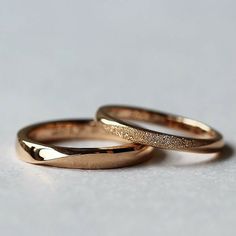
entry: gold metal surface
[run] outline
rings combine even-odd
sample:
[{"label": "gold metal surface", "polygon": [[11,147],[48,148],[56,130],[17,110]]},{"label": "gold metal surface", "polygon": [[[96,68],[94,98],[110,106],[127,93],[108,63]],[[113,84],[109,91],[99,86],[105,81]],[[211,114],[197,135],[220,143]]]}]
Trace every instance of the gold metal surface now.
[{"label": "gold metal surface", "polygon": [[[132,142],[151,146],[166,149],[181,151],[209,153],[219,151],[224,145],[223,138],[221,134],[209,126],[201,122],[184,117],[156,111],[140,108],[125,106],[110,105],[101,107],[97,112],[96,118],[102,125],[107,132],[114,135]],[[192,135],[192,137],[188,137],[168,134],[144,128],[130,122],[131,121],[143,121],[186,132]]]},{"label": "gold metal surface", "polygon": [[57,146],[52,144],[51,142],[78,138],[81,139],[104,139],[121,141],[121,139],[111,135],[107,134],[101,126],[97,125],[97,122],[90,120],[61,120],[57,121],[46,122],[29,126],[20,130],[17,135],[17,151],[18,149],[20,159],[28,163],[71,168],[94,169],[117,168],[137,164],[146,160],[151,156],[149,154],[154,148],[143,145],[132,143],[122,140],[125,144],[118,146],[103,148],[78,148]]}]

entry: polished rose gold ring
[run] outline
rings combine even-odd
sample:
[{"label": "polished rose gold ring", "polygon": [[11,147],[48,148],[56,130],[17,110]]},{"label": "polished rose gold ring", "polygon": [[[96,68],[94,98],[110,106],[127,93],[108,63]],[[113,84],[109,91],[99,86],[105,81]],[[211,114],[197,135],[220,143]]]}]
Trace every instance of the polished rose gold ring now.
[{"label": "polished rose gold ring", "polygon": [[[103,128],[94,121],[90,120],[61,120],[57,121],[45,122],[26,127],[20,130],[17,135],[17,149],[20,155],[20,159],[28,163],[37,164],[60,167],[89,169],[102,169],[123,167],[140,163],[148,159],[153,148],[145,145],[131,143],[112,135],[107,134]],[[107,139],[111,140],[122,141],[124,144],[117,146],[102,148],[82,148],[64,147],[51,144],[54,142],[71,139],[78,139]]]},{"label": "polished rose gold ring", "polygon": [[[217,131],[204,123],[191,119],[177,115],[135,107],[110,105],[101,107],[99,109],[96,116],[97,120],[108,133],[133,142],[158,148],[171,150],[206,153],[216,152],[223,147],[224,144],[222,135]],[[184,132],[190,136],[175,135],[147,129],[130,121],[141,121],[159,125]]]}]

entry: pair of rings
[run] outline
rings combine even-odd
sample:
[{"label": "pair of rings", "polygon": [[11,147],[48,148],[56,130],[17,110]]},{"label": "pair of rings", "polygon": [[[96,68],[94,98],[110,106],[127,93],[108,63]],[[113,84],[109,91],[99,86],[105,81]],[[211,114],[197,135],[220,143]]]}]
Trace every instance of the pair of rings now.
[{"label": "pair of rings", "polygon": [[[26,127],[20,130],[17,135],[17,148],[21,160],[29,163],[60,167],[88,169],[101,169],[122,167],[136,164],[147,160],[154,148],[203,153],[212,153],[217,152],[224,146],[223,137],[219,132],[204,123],[184,117],[146,109],[126,106],[103,106],[98,109],[95,120],[63,120],[40,123]],[[57,146],[52,142],[74,139],[104,139],[120,141],[124,143],[118,146],[99,148],[78,148]],[[174,135],[148,129],[134,123],[134,121],[150,123],[185,132],[189,135],[184,136]]]}]

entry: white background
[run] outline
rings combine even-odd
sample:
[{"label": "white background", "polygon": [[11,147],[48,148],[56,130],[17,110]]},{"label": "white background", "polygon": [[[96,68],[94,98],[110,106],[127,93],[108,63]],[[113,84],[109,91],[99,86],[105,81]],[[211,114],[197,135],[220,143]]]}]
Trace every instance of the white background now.
[{"label": "white background", "polygon": [[[72,1],[46,0],[34,1],[26,0],[16,1],[0,0],[0,7],[0,151],[0,235],[7,235],[178,235],[236,235],[236,163],[234,151],[236,140],[235,112],[236,90],[236,3],[232,0],[217,1],[209,0],[188,1],[184,0],[151,1],[132,0]],[[63,169],[35,166],[18,161],[15,151],[15,140],[17,130],[26,125],[40,121],[62,118],[93,117],[97,107],[109,103],[128,104],[156,109],[189,116],[210,124],[222,132],[228,145],[220,160],[209,161],[207,155],[187,154],[179,152],[160,152],[149,162],[135,167],[111,170],[90,171]]]}]

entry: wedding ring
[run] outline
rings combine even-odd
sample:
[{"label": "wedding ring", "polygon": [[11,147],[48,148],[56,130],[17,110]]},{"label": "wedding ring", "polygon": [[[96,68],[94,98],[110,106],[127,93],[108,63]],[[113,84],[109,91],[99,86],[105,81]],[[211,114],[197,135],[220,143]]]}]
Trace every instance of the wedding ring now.
[{"label": "wedding ring", "polygon": [[[130,141],[163,149],[167,149],[180,151],[197,152],[207,153],[216,152],[224,146],[223,138],[221,134],[209,126],[201,122],[181,116],[140,108],[125,106],[115,106],[111,105],[101,107],[97,112],[96,118],[102,125],[107,132],[114,135]],[[182,136],[155,131],[140,126],[130,122],[131,121],[140,121],[147,122],[182,131],[191,134],[191,137],[187,136]]]},{"label": "wedding ring", "polygon": [[154,149],[151,147],[132,143],[122,140],[123,145],[104,148],[84,148],[64,147],[51,144],[54,142],[73,139],[77,138],[82,139],[104,139],[121,141],[121,139],[106,133],[102,127],[97,124],[97,122],[90,120],[60,120],[58,121],[46,122],[29,126],[20,130],[17,135],[17,149],[20,155],[20,159],[28,163],[37,164],[60,167],[90,169],[99,169],[123,167],[140,163],[150,158],[150,152]]}]

